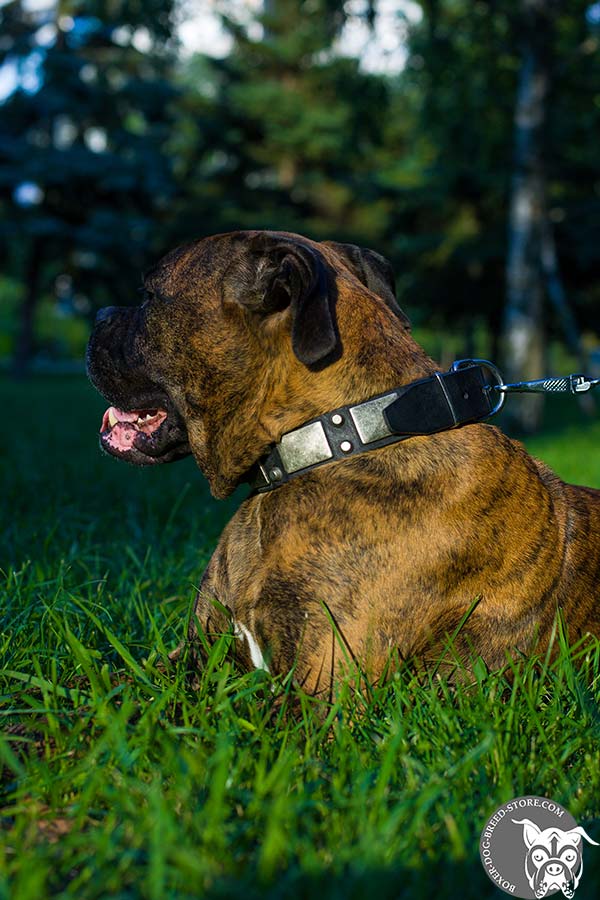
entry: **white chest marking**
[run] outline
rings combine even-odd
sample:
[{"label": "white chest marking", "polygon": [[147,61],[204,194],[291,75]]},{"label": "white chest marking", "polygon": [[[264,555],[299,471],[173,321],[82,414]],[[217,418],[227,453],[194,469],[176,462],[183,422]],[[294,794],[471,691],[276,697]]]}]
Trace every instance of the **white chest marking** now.
[{"label": "white chest marking", "polygon": [[261,650],[257,642],[247,627],[243,624],[234,620],[234,634],[237,639],[246,639],[249,648],[251,660],[255,668],[264,670],[269,673],[269,669]]}]

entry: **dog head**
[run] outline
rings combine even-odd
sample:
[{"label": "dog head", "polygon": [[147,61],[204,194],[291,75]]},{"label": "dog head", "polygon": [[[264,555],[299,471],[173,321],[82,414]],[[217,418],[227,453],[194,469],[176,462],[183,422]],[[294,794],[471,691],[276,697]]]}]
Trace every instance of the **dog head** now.
[{"label": "dog head", "polygon": [[142,305],[101,310],[88,344],[87,361],[90,379],[110,404],[102,423],[100,440],[104,451],[140,466],[175,460],[191,452],[208,479],[215,497],[226,496],[268,447],[285,433],[331,407],[360,400],[395,383],[398,369],[383,358],[377,368],[384,385],[373,383],[373,355],[381,351],[381,335],[396,343],[396,356],[406,352],[412,361],[427,359],[408,335],[408,321],[397,305],[390,265],[375,252],[332,242],[316,243],[296,235],[272,232],[236,232],[196,241],[167,255],[145,278]]},{"label": "dog head", "polygon": [[582,837],[594,845],[595,843],[580,826],[567,831],[552,827],[542,831],[537,825],[528,819],[511,821],[523,825],[523,838],[527,851],[525,862],[525,870],[530,886],[539,898],[560,889],[567,898],[572,896],[580,881],[583,868],[582,851]]}]

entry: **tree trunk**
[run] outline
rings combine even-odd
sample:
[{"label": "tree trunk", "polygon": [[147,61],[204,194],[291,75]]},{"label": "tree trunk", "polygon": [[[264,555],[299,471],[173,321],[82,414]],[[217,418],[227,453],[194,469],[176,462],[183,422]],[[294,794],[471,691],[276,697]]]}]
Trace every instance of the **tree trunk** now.
[{"label": "tree trunk", "polygon": [[[583,344],[577,322],[567,298],[560,274],[554,234],[549,217],[546,210],[543,223],[541,239],[541,256],[542,268],[546,282],[546,291],[551,304],[554,308],[563,331],[567,346],[576,359],[582,373],[588,373],[589,360]],[[590,392],[579,395],[578,400],[583,410],[590,415],[594,414],[596,409],[595,399]]]},{"label": "tree trunk", "polygon": [[[504,374],[508,380],[539,379],[544,373],[543,276],[542,272],[541,245],[546,208],[543,157],[544,130],[549,83],[549,50],[548,17],[553,0],[522,0],[523,12],[521,40],[522,54],[514,122],[514,171],[512,180],[506,277],[507,286],[503,341],[504,349]],[[508,408],[513,424],[526,431],[533,431],[539,426],[543,410],[543,395],[528,395],[524,397],[513,397]]]},{"label": "tree trunk", "polygon": [[41,237],[32,237],[29,252],[26,256],[26,269],[24,276],[25,292],[19,312],[19,331],[16,344],[13,363],[14,374],[19,377],[26,375],[31,362],[34,350],[34,317],[39,297],[40,279],[43,261],[43,241]]},{"label": "tree trunk", "polygon": [[[586,370],[586,359],[576,321],[568,302],[559,273],[554,235],[548,213],[546,176],[544,166],[547,107],[551,78],[553,41],[553,22],[558,0],[521,0],[521,65],[514,122],[514,170],[512,188],[506,277],[507,290],[503,335],[505,376],[510,380],[539,379],[545,372],[543,312],[545,293],[557,315],[568,345],[582,369]],[[525,431],[533,431],[539,426],[543,410],[543,394],[512,398],[508,408],[513,424]]]}]

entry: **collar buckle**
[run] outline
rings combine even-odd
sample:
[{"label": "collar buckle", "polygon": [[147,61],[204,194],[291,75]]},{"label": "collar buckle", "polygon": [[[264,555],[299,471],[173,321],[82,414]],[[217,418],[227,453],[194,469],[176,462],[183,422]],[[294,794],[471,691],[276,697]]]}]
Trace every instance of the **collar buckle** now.
[{"label": "collar buckle", "polygon": [[498,368],[492,363],[487,360],[479,359],[465,359],[455,361],[450,368],[450,372],[456,372],[474,366],[480,366],[485,372],[489,372],[492,376],[492,383],[486,384],[485,389],[491,394],[492,391],[497,391],[499,397],[489,416],[493,416],[501,410],[504,405],[506,397],[502,390],[504,386],[504,380]]}]

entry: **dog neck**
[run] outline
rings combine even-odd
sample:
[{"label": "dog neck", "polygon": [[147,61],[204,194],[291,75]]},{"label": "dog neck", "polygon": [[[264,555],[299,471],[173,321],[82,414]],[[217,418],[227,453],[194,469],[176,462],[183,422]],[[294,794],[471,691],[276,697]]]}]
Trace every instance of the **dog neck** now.
[{"label": "dog neck", "polygon": [[[211,486],[212,493],[219,498],[225,497],[241,483],[248,480],[249,474],[262,457],[286,435],[329,410],[360,403],[384,392],[432,374],[438,369],[394,314],[374,298],[370,315],[366,317],[352,298],[340,297],[338,304],[338,320],[341,344],[340,358],[323,368],[309,368],[298,361],[290,351],[289,336],[283,327],[269,336],[268,366],[251,379],[252,393],[238,393],[235,404],[227,403],[228,416],[218,421],[206,422],[205,442],[206,452],[198,461]],[[265,359],[267,353],[256,354]]]},{"label": "dog neck", "polygon": [[456,362],[447,373],[436,372],[430,376],[396,388],[359,403],[330,410],[286,434],[253,468],[248,479],[256,492],[271,491],[317,468],[418,436],[430,435],[482,420],[492,415],[499,407],[493,394],[495,370],[492,366],[474,361]]}]

